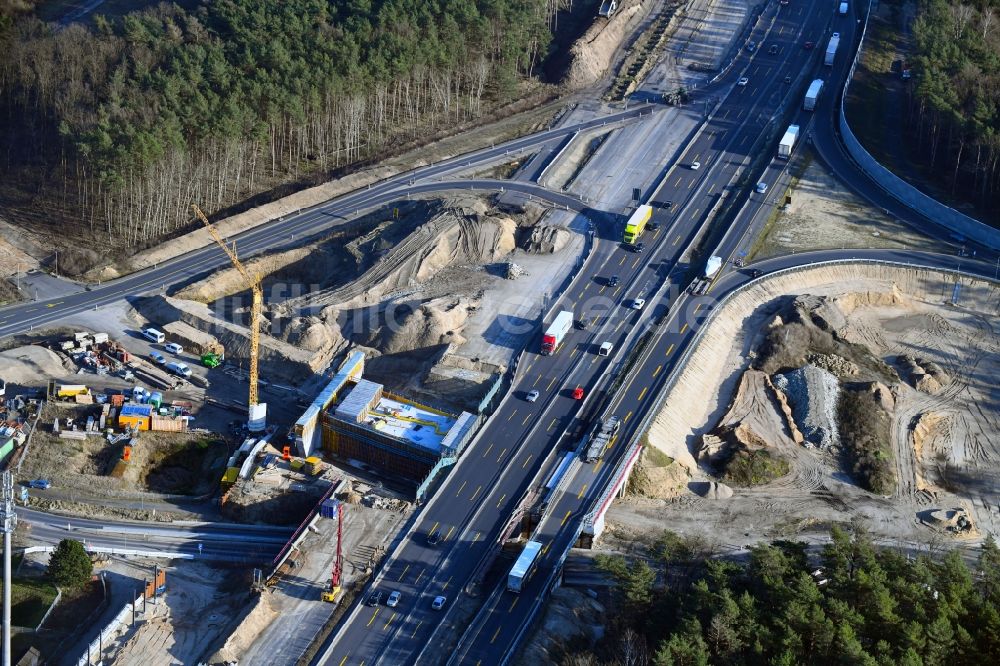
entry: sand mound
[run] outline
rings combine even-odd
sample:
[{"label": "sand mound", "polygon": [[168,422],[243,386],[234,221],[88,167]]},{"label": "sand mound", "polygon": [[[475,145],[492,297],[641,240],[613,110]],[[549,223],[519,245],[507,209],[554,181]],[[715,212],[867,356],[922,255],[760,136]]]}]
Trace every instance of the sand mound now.
[{"label": "sand mound", "polygon": [[945,386],[951,383],[951,378],[938,364],[921,358],[915,358],[906,353],[897,357],[897,362],[901,367],[904,375],[909,381],[913,387],[922,392],[933,395],[937,393]]},{"label": "sand mound", "polygon": [[0,353],[0,378],[9,383],[24,384],[35,384],[40,377],[61,377],[72,374],[75,370],[64,365],[59,355],[52,351],[43,347],[31,345],[11,349]]},{"label": "sand mound", "polygon": [[950,435],[951,427],[951,415],[938,412],[924,412],[917,417],[912,428],[912,436],[914,451],[919,460],[927,454],[933,454],[935,449],[944,448],[937,445],[941,439],[946,438]]},{"label": "sand mound", "polygon": [[560,251],[569,241],[571,237],[571,232],[564,227],[542,223],[533,227],[531,235],[525,243],[523,249],[530,252],[547,253],[554,253]]},{"label": "sand mound", "polygon": [[451,297],[424,302],[395,322],[388,322],[376,332],[377,344],[371,344],[387,354],[392,354],[444,344],[462,344],[465,340],[460,333],[468,318],[470,308],[475,306],[470,299],[459,297]]},{"label": "sand mound", "polygon": [[610,20],[595,18],[594,23],[570,49],[571,64],[562,83],[573,89],[585,88],[599,81],[607,72],[611,65],[617,49],[622,42],[648,13],[655,3],[641,0],[623,0]]},{"label": "sand mound", "polygon": [[[214,272],[209,278],[192,284],[173,294],[177,298],[208,303],[220,298],[247,290],[247,283],[234,266]],[[250,273],[260,276],[266,276],[308,257],[314,252],[312,247],[302,247],[286,251],[255,257],[245,262],[241,261]]]},{"label": "sand mound", "polygon": [[713,481],[707,482],[692,482],[688,484],[689,489],[696,494],[706,499],[730,499],[733,495],[733,490],[725,484]]},{"label": "sand mound", "polygon": [[342,311],[376,304],[418,291],[420,284],[427,281],[448,266],[472,264],[478,265],[499,260],[515,250],[516,223],[508,217],[488,217],[463,209],[444,211],[419,227],[402,241],[387,249],[377,262],[360,277],[341,287],[311,294],[305,297],[290,300],[272,309],[287,316],[298,316],[300,308],[323,309],[325,318],[330,321],[330,306]]},{"label": "sand mound", "polygon": [[837,296],[834,300],[840,311],[845,315],[851,315],[858,307],[887,306],[894,306],[908,304],[909,300],[894,283],[889,291],[875,291],[853,292]]}]

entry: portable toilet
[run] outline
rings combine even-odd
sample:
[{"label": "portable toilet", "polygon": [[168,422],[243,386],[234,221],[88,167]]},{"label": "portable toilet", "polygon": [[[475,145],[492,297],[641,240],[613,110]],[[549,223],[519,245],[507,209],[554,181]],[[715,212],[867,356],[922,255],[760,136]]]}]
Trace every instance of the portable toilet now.
[{"label": "portable toilet", "polygon": [[163,396],[162,392],[158,391],[153,391],[149,396],[148,401],[154,408],[158,409],[161,407],[163,400]]},{"label": "portable toilet", "polygon": [[134,386],[132,393],[132,401],[136,403],[141,404],[145,402],[149,394],[143,387],[139,386]]}]

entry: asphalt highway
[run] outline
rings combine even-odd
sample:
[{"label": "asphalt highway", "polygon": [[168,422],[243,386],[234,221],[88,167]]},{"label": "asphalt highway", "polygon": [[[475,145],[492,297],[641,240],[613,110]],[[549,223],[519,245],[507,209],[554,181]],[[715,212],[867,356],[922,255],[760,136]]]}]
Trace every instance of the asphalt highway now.
[{"label": "asphalt highway", "polygon": [[205,560],[254,563],[270,562],[291,536],[292,530],[288,528],[217,523],[159,523],[108,521],[56,515],[27,508],[17,508],[18,522],[29,525],[29,538],[33,545],[55,545],[65,537],[82,541],[89,547],[182,554]]},{"label": "asphalt highway", "polygon": [[[598,357],[595,349],[606,340],[622,351],[648,326],[652,317],[662,317],[670,303],[655,300],[667,275],[675,288],[687,269],[677,262],[709,215],[714,201],[743,171],[752,156],[746,153],[780,107],[790,99],[783,77],[800,72],[804,40],[817,40],[829,17],[807,12],[804,4],[779,13],[772,26],[767,20],[753,37],[762,44],[779,43],[779,53],[771,54],[765,49],[741,55],[730,77],[719,85],[726,98],[674,167],[668,171],[652,201],[659,230],[645,234],[646,252],[634,253],[620,244],[621,224],[598,226],[595,248],[580,274],[561,298],[560,305],[589,323],[586,331],[573,330],[557,355],[540,356],[536,344],[523,355],[516,387],[420,515],[419,523],[385,563],[373,586],[385,594],[398,590],[403,598],[396,608],[358,606],[342,624],[317,663],[412,663],[419,655],[431,663],[448,656],[434,654],[434,628],[450,613],[431,610],[431,602],[438,594],[451,598],[469,582],[543,462],[551,463],[551,452],[576,447],[579,432],[591,423],[580,421],[581,404],[569,395],[577,385],[589,392],[600,391],[622,356]],[[540,573],[520,596],[506,593],[497,606],[496,620],[463,644],[455,657],[460,663],[497,663],[515,639],[531,601],[542,598]],[[666,376],[665,364],[692,332],[686,323],[673,340],[665,335],[658,338],[659,363],[648,363],[630,375],[618,392],[625,427],[620,441],[628,441],[646,405],[655,395],[654,379]],[[549,508],[551,519],[537,534],[546,545],[542,562],[554,563],[589,497],[587,489],[598,490],[601,482],[587,482]],[[437,529],[445,536],[443,543],[429,546],[426,536]],[[650,299],[641,312],[625,307],[634,298]],[[534,404],[522,400],[529,390],[540,390],[541,398]],[[607,286],[612,274],[621,278],[619,288]],[[734,85],[742,76],[748,79],[746,85]],[[598,475],[610,467],[596,466]]]}]

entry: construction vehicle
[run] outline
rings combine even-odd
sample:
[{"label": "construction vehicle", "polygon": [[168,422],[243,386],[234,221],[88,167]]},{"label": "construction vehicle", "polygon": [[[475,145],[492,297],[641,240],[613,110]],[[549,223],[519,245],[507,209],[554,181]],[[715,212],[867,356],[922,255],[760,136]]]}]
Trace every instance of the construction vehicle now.
[{"label": "construction vehicle", "polygon": [[606,450],[612,446],[616,440],[620,429],[621,422],[618,416],[611,416],[598,424],[593,433],[584,455],[585,462],[590,463],[600,460],[603,456]]},{"label": "construction vehicle", "polygon": [[642,205],[635,210],[626,223],[623,241],[627,244],[634,244],[645,229],[647,223],[650,219],[652,214],[652,207],[648,205]]},{"label": "construction vehicle", "polygon": [[556,352],[573,325],[574,316],[572,311],[564,310],[558,313],[556,317],[544,333],[541,344],[541,353],[544,355],[550,355]]},{"label": "construction vehicle", "polygon": [[202,221],[217,244],[221,247],[242,277],[247,287],[251,290],[252,298],[250,329],[248,414],[248,429],[252,432],[259,432],[265,430],[266,412],[266,404],[259,402],[258,395],[259,374],[258,369],[258,356],[260,336],[260,326],[263,298],[259,275],[249,272],[239,260],[234,249],[229,247],[221,237],[197,204],[192,204],[192,208],[198,218]]},{"label": "construction vehicle", "polygon": [[212,369],[212,368],[216,368],[222,363],[224,359],[221,355],[214,353],[208,353],[201,356],[201,362],[204,367]]},{"label": "construction vehicle", "polygon": [[326,602],[335,602],[341,590],[343,562],[342,553],[342,531],[344,504],[342,502],[337,505],[337,534],[336,553],[329,587],[321,593],[321,599]]}]

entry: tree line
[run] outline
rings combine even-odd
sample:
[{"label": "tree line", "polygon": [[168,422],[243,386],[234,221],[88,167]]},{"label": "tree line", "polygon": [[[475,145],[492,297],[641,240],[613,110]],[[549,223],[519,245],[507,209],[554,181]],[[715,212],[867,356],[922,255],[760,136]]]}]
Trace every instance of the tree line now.
[{"label": "tree line", "polygon": [[998,663],[1000,659],[1000,548],[988,537],[971,567],[957,550],[932,556],[876,546],[863,528],[848,529],[832,528],[829,544],[813,552],[804,542],[780,541],[751,547],[747,561],[713,559],[706,545],[666,531],[643,557],[602,556],[597,562],[616,581],[605,617],[611,625],[596,647],[576,640],[556,654],[557,663],[578,666],[605,664],[669,666],[835,664],[930,666]]},{"label": "tree line", "polygon": [[0,163],[8,190],[7,202],[43,225],[54,219],[74,234],[84,232],[115,247],[136,247],[189,223],[189,202],[198,201],[209,211],[223,209],[261,191],[312,172],[328,173],[379,154],[394,146],[480,116],[495,106],[515,99],[548,50],[558,0],[213,0],[189,9],[166,3],[113,20],[98,15],[91,26],[75,24],[59,30],[28,15],[0,21],[0,131],[6,144]]},{"label": "tree line", "polygon": [[953,197],[973,202],[986,213],[993,224],[1000,222],[1000,0],[976,0],[969,2],[954,0],[921,0],[911,29],[916,53],[912,61],[913,83],[908,89],[906,128],[914,140],[914,152],[928,169],[934,179],[944,185]]}]

